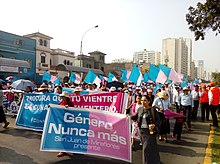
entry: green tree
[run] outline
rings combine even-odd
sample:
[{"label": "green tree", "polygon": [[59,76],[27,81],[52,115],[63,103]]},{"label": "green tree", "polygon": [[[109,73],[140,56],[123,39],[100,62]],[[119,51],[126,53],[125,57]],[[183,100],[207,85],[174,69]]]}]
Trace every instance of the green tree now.
[{"label": "green tree", "polygon": [[212,77],[213,81],[217,84],[215,85],[220,85],[220,73],[218,72],[212,72]]},{"label": "green tree", "polygon": [[206,2],[204,3],[197,3],[197,7],[195,8],[191,6],[188,8],[189,12],[190,13],[186,14],[186,21],[188,22],[189,28],[193,33],[194,31],[195,39],[196,40],[200,40],[198,39],[204,40],[206,31],[210,29],[217,35],[220,33],[220,0],[206,0]]}]

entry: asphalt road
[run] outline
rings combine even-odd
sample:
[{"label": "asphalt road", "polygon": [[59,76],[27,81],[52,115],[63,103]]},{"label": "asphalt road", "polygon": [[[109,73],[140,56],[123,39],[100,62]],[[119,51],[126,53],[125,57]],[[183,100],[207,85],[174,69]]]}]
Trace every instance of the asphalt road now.
[{"label": "asphalt road", "polygon": [[[35,132],[30,130],[20,129],[14,125],[15,118],[7,117],[10,122],[9,128],[3,129],[0,125],[0,163],[3,164],[65,164],[71,163],[78,164],[109,164],[126,163],[121,161],[111,159],[85,155],[75,154],[70,154],[70,155],[58,158],[56,156],[57,153],[45,152],[40,151],[41,132]],[[208,137],[210,128],[208,122],[203,123],[198,121],[192,123],[192,131],[188,131],[184,129],[182,136],[182,143],[178,143],[173,141],[170,133],[168,144],[163,141],[158,141],[158,147],[160,154],[162,164],[202,164],[205,156],[205,150],[207,146]],[[136,147],[132,152],[133,164],[141,164],[142,156],[141,148],[138,142],[135,143]],[[171,129],[174,120],[171,119]]]}]

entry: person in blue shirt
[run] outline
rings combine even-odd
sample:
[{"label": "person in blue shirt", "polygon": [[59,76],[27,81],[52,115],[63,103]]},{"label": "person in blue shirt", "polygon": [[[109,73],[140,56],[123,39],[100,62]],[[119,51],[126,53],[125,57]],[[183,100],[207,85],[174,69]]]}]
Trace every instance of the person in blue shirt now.
[{"label": "person in blue shirt", "polygon": [[188,127],[189,132],[191,129],[191,121],[192,113],[194,105],[194,103],[191,93],[190,94],[189,89],[188,87],[184,87],[183,89],[183,93],[180,94],[179,98],[179,102],[178,102],[180,107],[183,111],[183,112],[186,117],[186,120]]}]

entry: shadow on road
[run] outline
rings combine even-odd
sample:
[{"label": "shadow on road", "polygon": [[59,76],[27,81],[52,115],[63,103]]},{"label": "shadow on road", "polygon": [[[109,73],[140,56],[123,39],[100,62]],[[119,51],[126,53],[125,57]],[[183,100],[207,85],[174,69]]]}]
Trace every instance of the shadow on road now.
[{"label": "shadow on road", "polygon": [[2,130],[0,130],[0,133],[8,135],[23,137],[30,139],[37,139],[41,140],[41,134],[42,136],[41,132],[36,132],[25,129],[18,129],[10,128],[9,126],[9,128]]},{"label": "shadow on road", "polygon": [[[158,149],[160,153],[161,152],[180,155],[182,156],[193,157],[197,156],[195,157],[204,157],[205,155],[205,153],[198,153],[195,151],[189,148],[180,147],[176,147],[165,145],[158,145]],[[186,143],[185,141],[184,144],[182,143],[184,146]]]},{"label": "shadow on road", "polygon": [[68,155],[70,159],[66,159],[51,163],[49,164],[70,164],[74,163],[79,164],[118,164],[116,163],[124,164],[128,164],[128,163],[121,161],[109,159],[106,159],[106,160],[102,158],[98,159],[100,158],[96,156],[96,157],[89,156],[85,155],[77,154],[71,154],[73,155]]},{"label": "shadow on road", "polygon": [[[25,163],[32,164],[38,164],[34,162],[33,159],[25,155],[22,155],[15,152],[14,150],[3,147],[0,147],[0,154],[2,154],[1,158],[0,159],[0,163],[4,163],[19,164],[24,164],[24,162],[25,160]],[[7,155],[4,155],[5,154]]]}]

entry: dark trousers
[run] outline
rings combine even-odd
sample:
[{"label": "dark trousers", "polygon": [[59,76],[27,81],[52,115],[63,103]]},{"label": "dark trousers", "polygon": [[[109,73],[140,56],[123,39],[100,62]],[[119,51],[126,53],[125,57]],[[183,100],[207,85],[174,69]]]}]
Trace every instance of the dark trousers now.
[{"label": "dark trousers", "polygon": [[192,118],[193,120],[197,120],[197,116],[199,104],[199,100],[194,100],[194,105],[192,113]]},{"label": "dark trousers", "polygon": [[176,111],[178,114],[180,109],[178,103],[176,102],[175,101]]},{"label": "dark trousers", "polygon": [[213,121],[213,125],[217,127],[218,126],[218,122],[217,118],[216,111],[218,107],[218,105],[210,105],[209,108],[210,109]]},{"label": "dark trousers", "polygon": [[149,130],[147,129],[140,129],[141,133],[142,140],[143,144],[143,164],[160,164],[160,158],[159,153],[157,149],[157,147],[156,134],[149,134]]},{"label": "dark trousers", "polygon": [[5,124],[7,122],[5,114],[3,108],[3,106],[0,106],[0,123],[4,122]]},{"label": "dark trousers", "polygon": [[183,113],[186,117],[186,121],[189,128],[191,128],[191,121],[192,109],[191,111],[192,107],[190,106],[182,106],[183,112]]},{"label": "dark trousers", "polygon": [[177,140],[181,140],[181,135],[182,131],[183,123],[180,123],[176,122],[174,126],[173,133],[174,138],[177,134]]},{"label": "dark trousers", "polygon": [[205,120],[205,116],[207,121],[209,120],[209,106],[208,102],[206,103],[202,103],[200,104],[201,110],[201,120],[204,121]]}]

